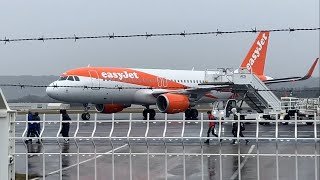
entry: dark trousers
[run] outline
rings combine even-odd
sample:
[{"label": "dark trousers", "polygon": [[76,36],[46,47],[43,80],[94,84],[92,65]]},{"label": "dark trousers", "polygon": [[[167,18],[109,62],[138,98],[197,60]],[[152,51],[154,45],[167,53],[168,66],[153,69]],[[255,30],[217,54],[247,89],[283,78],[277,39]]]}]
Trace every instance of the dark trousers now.
[{"label": "dark trousers", "polygon": [[[29,123],[28,126],[27,137],[39,137],[40,133],[40,125],[33,123],[34,124]],[[28,139],[30,140],[26,140],[26,142],[28,141],[32,142],[32,139]],[[40,140],[37,141],[40,142]]]},{"label": "dark trousers", "polygon": [[69,137],[69,133],[70,125],[69,123],[62,123],[62,126],[61,133],[63,137]]},{"label": "dark trousers", "polygon": [[[210,126],[207,132],[207,137],[210,137],[210,131],[212,134],[213,135],[216,137],[219,137],[217,136],[219,135],[215,134],[215,127],[214,126]],[[209,139],[208,138],[208,140],[209,140]]]},{"label": "dark trousers", "polygon": [[34,128],[28,128],[27,137],[39,137],[39,135],[38,131]]},{"label": "dark trousers", "polygon": [[[233,128],[232,131],[233,136],[234,134],[234,137],[237,137],[237,129]],[[239,135],[240,137],[244,137],[244,136],[241,130],[240,129]],[[236,139],[233,139],[233,143],[235,143]]]},{"label": "dark trousers", "polygon": [[27,137],[39,137],[40,132],[38,132],[37,125],[38,124],[32,123],[34,124],[28,123],[28,126]]}]

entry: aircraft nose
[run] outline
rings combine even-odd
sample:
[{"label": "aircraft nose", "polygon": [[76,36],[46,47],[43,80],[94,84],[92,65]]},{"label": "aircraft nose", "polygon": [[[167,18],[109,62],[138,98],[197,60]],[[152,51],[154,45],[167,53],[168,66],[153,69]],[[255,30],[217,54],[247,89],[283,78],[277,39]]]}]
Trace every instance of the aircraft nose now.
[{"label": "aircraft nose", "polygon": [[55,92],[54,87],[55,82],[51,83],[46,89],[46,93],[49,97],[54,98],[56,97],[56,93],[58,92]]}]

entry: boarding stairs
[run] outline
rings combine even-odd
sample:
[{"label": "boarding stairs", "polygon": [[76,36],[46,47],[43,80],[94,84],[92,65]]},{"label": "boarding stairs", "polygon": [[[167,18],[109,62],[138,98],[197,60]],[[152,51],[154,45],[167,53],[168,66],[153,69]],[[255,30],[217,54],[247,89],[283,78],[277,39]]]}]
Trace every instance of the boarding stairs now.
[{"label": "boarding stairs", "polygon": [[265,109],[277,111],[281,111],[281,102],[273,92],[254,74],[250,72],[245,69],[240,69],[234,70],[230,68],[222,69],[210,70],[206,70],[205,75],[205,85],[229,85],[235,94],[240,95],[249,107],[255,110],[260,113],[264,112]]}]

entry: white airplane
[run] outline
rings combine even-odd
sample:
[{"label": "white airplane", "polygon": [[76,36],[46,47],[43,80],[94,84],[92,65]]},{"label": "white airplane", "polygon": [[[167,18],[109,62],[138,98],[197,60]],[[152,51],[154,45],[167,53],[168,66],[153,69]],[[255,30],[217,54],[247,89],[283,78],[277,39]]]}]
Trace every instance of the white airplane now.
[{"label": "white airplane", "polygon": [[[73,103],[84,103],[85,111],[82,115],[82,119],[87,120],[91,118],[88,112],[88,104],[93,104],[98,112],[103,113],[114,113],[119,112],[133,104],[145,106],[143,115],[146,119],[149,112],[149,119],[154,119],[156,113],[154,109],[150,109],[150,105],[156,105],[157,109],[162,113],[175,114],[173,113],[185,112],[186,118],[191,119],[196,119],[198,115],[197,109],[193,108],[196,104],[205,103],[211,103],[215,101],[226,100],[235,96],[231,90],[221,89],[222,86],[212,86],[204,85],[205,81],[205,71],[185,70],[155,69],[121,68],[107,67],[84,67],[70,70],[62,74],[58,80],[50,84],[46,90],[47,95],[52,98],[61,101]],[[265,84],[283,82],[304,80],[310,78],[317,63],[318,57],[305,77],[295,77],[276,79],[263,75],[269,37],[269,32],[261,32],[258,36],[255,41],[240,67],[245,68],[259,77]]]}]

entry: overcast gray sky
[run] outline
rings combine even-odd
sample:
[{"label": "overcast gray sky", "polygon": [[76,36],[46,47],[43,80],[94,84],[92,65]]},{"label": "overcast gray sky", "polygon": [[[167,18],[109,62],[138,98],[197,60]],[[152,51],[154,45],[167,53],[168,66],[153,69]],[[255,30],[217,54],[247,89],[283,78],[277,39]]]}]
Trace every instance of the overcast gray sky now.
[{"label": "overcast gray sky", "polygon": [[[237,1],[226,0],[222,1],[203,1],[171,0],[151,1],[147,0],[86,1],[77,0],[61,1],[18,1],[12,0],[8,1],[0,1],[0,25],[0,39],[9,38],[70,36],[105,35],[113,33],[120,35],[142,33],[156,33],[208,31],[223,30],[245,30],[253,28],[261,29],[294,27],[299,28],[319,27],[319,0],[285,0],[251,1],[247,0]],[[0,43],[0,75],[58,75],[69,69],[88,65],[97,66],[156,68],[185,69],[192,69],[203,70],[207,68],[230,67],[238,67],[242,61],[257,35],[258,34],[232,34],[234,35],[178,37],[153,37],[146,40],[145,38],[84,40],[77,41],[69,40],[56,41],[12,42],[5,45]],[[304,75],[312,63],[319,54],[319,31],[313,32],[271,33],[270,38],[265,73],[270,76],[277,77]],[[319,64],[313,76],[319,76]]]}]

